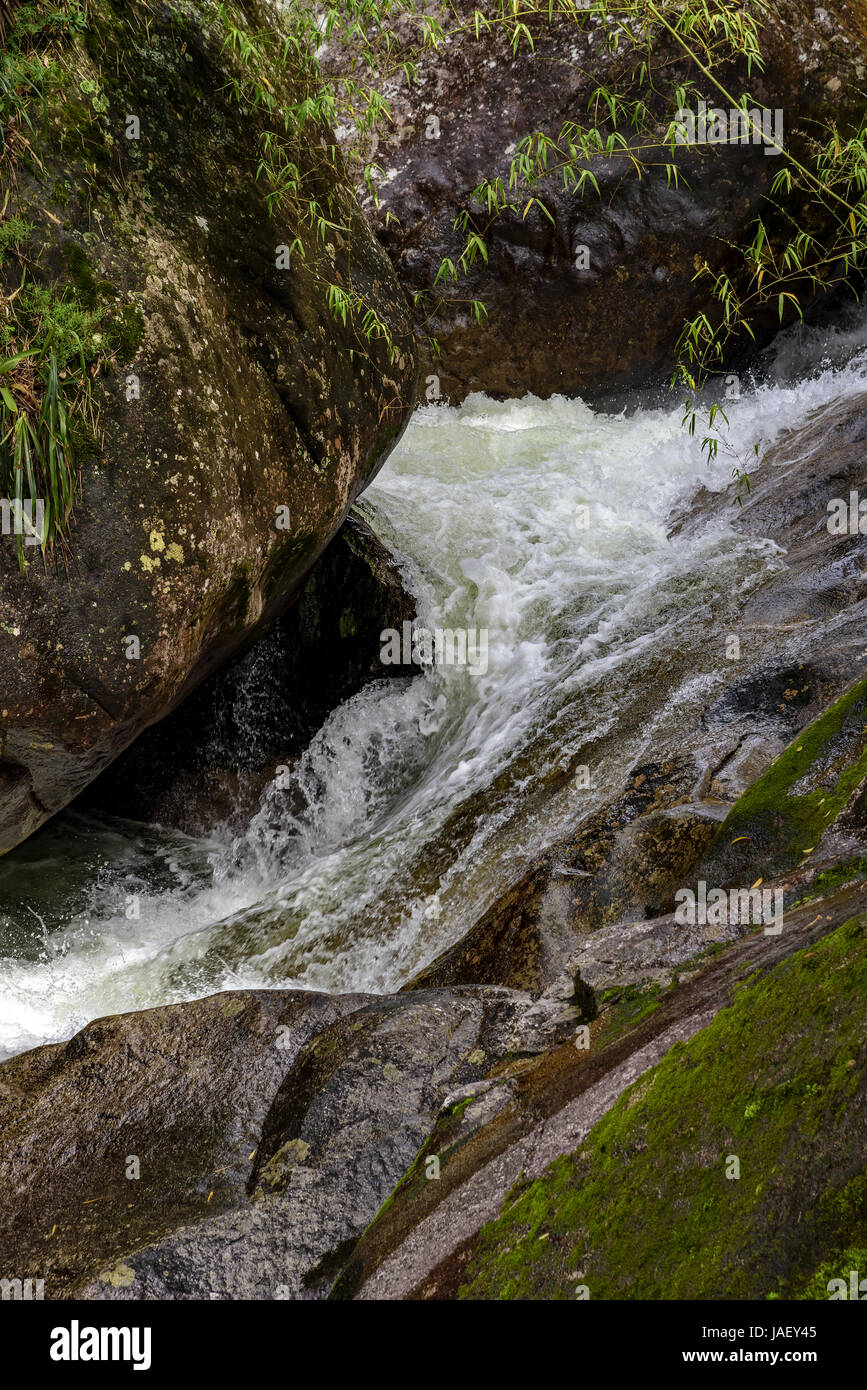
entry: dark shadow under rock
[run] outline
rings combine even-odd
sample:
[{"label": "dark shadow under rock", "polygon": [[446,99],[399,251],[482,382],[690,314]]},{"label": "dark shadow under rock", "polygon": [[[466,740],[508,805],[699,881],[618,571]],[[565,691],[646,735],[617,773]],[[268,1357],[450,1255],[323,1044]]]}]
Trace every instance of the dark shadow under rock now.
[{"label": "dark shadow under rock", "polygon": [[239,660],[208,679],[166,718],[150,728],[85,791],[76,806],[130,819],[168,825],[194,833],[225,821],[240,829],[253,810],[264,787],[281,765],[291,765],[330,712],[368,683],[394,671],[380,664],[380,632],[415,618],[415,601],[405,588],[395,560],[366,523],[351,515],[310,574],[294,606]]}]

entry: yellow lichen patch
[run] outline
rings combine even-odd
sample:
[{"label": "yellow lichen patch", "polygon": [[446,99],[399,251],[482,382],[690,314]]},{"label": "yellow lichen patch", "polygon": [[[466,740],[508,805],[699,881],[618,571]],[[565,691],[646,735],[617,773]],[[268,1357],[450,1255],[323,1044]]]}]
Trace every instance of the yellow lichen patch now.
[{"label": "yellow lichen patch", "polygon": [[149,573],[161,566],[161,561],[159,557],[151,557],[143,553],[140,558],[142,569]]},{"label": "yellow lichen patch", "polygon": [[166,547],[166,558],[174,560],[179,563],[183,563],[184,559],[184,552],[182,547],[177,543],[173,542]]},{"label": "yellow lichen patch", "polygon": [[135,1280],[135,1270],[129,1266],[124,1264],[118,1264],[115,1268],[101,1273],[99,1277],[102,1282],[116,1288],[132,1286]]},{"label": "yellow lichen patch", "polygon": [[151,549],[155,551],[163,551],[165,548],[165,541],[164,536],[161,530],[155,529],[150,532],[149,540]]},{"label": "yellow lichen patch", "polygon": [[246,1000],[235,998],[233,999],[227,999],[220,1002],[220,1009],[226,1018],[231,1018],[236,1016],[244,1010],[246,1006]]}]

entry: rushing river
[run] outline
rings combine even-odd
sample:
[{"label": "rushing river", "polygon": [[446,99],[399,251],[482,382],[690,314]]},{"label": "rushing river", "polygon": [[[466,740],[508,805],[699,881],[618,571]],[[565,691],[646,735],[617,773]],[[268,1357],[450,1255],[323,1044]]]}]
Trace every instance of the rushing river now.
[{"label": "rushing river", "polygon": [[733,530],[734,509],[717,509],[685,539],[671,536],[671,522],[688,511],[698,488],[719,492],[730,485],[733,462],[751,463],[754,443],[763,447],[824,403],[864,387],[867,373],[861,320],[841,331],[792,335],[777,349],[763,383],[728,404],[729,444],[710,465],[682,426],[680,406],[640,407],[610,415],[564,399],[497,402],[473,396],[460,408],[422,408],[360,507],[402,561],[424,626],[488,631],[487,670],[437,665],[412,682],[384,677],[335,710],[304,754],[295,774],[302,796],[271,786],[242,836],[223,830],[198,839],[168,829],[66,812],[0,863],[0,1055],[66,1037],[95,1016],[193,997],[223,988],[291,986],[332,990],[391,991],[461,935],[540,849],[618,788],[636,758],[650,753],[673,719],[703,706],[723,679],[718,647],[703,649],[725,614],[784,560],[772,544],[742,538]]}]

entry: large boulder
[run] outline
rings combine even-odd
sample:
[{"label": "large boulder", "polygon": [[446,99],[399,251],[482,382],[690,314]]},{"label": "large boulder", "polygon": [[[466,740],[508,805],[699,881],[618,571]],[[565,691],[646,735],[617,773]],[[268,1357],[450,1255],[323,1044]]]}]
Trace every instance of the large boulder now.
[{"label": "large boulder", "polygon": [[[46,109],[29,138],[38,160],[20,143],[5,217],[28,263],[29,305],[41,305],[42,320],[70,321],[91,335],[82,348],[96,375],[90,390],[98,413],[95,433],[80,416],[77,434],[80,483],[66,544],[20,573],[14,536],[0,539],[0,849],[8,850],[79,793],[119,752],[288,606],[360,490],[373,478],[412,410],[415,374],[409,318],[392,269],[327,154],[328,132],[309,126],[291,146],[305,196],[316,196],[334,224],[323,241],[308,223],[303,204],[271,204],[267,177],[256,177],[268,116],[249,96],[218,7],[204,1],[140,8],[98,0],[87,8],[86,27],[50,39],[59,77],[46,85]],[[337,322],[326,301],[329,283],[361,296],[391,333],[393,344],[359,337],[358,321]],[[235,24],[279,41],[277,12],[255,0],[237,9]],[[262,73],[277,102],[298,100],[304,74],[279,75]],[[21,272],[18,254],[0,260],[0,302],[8,307]]]},{"label": "large boulder", "polygon": [[[383,88],[391,113],[372,139],[362,131],[364,152],[384,171],[377,182],[378,208],[370,197],[365,205],[409,295],[421,293],[416,316],[423,345],[434,337],[440,353],[422,355],[422,378],[438,376],[429,387],[456,402],[473,390],[507,396],[566,394],[597,395],[671,374],[677,340],[686,319],[711,308],[710,279],[695,279],[704,260],[714,273],[734,274],[741,262],[731,243],[752,239],[751,225],[759,212],[774,220],[769,193],[782,161],[754,145],[676,147],[679,182],[670,183],[663,165],[670,155],[649,154],[650,166],[640,176],[627,154],[592,162],[600,191],[577,192],[555,168],[534,190],[550,211],[551,221],[518,190],[508,188],[510,163],[521,138],[537,131],[555,140],[566,121],[605,127],[605,99],[594,104],[597,87],[647,101],[659,136],[675,114],[661,97],[689,78],[697,81],[709,105],[729,106],[660,26],[651,26],[658,77],[655,90],[638,87],[635,76],[648,52],[623,42],[622,17],[520,15],[536,44],[533,52],[523,40],[514,54],[501,27],[474,29],[474,10],[491,17],[500,7],[461,2],[444,22],[446,40],[422,54],[411,85],[399,67],[420,37],[417,23],[391,32],[393,73]],[[863,15],[841,0],[819,9],[791,0],[766,13],[761,39],[765,70],[748,72],[746,60],[722,65],[718,73],[735,96],[748,91],[756,103],[783,114],[784,143],[803,158],[819,121],[859,122],[865,38]],[[489,260],[479,259],[457,284],[434,282],[444,257],[457,263],[465,241],[454,220],[467,210],[488,240]],[[524,210],[501,215],[487,231],[488,215],[471,197],[482,179],[499,177]],[[486,317],[477,324],[467,304],[473,298],[484,302]],[[346,63],[345,49],[336,47],[329,60],[337,70]],[[625,118],[619,127],[637,148],[642,143]],[[357,144],[359,131],[347,126],[343,139]],[[776,300],[766,329],[778,327]],[[795,216],[804,218],[803,197],[798,197]]]},{"label": "large boulder", "polygon": [[326,995],[308,991],[246,991],[95,1021],[65,1044],[37,1049],[0,1064],[0,1238],[9,1277],[45,1279],[45,1298],[311,1298],[326,1294],[343,1260],[430,1134],[440,1107],[457,1088],[477,1083],[508,1054],[533,1056],[570,1035],[577,1012],[567,1000],[552,998],[541,1007],[513,991],[481,989],[400,996]]}]

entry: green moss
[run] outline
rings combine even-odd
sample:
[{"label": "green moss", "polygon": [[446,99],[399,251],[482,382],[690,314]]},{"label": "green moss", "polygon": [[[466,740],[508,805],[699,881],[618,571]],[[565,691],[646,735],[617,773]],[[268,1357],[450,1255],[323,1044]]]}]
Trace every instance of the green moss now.
[{"label": "green moss", "polygon": [[[828,1301],[831,1281],[842,1280],[846,1287],[846,1298],[850,1297],[851,1287],[851,1273],[855,1270],[858,1283],[867,1276],[867,1244],[849,1247],[821,1265],[803,1289],[800,1297],[806,1300]],[[859,1291],[859,1301],[864,1297]]]},{"label": "green moss", "polygon": [[73,411],[68,420],[70,455],[79,463],[86,458],[98,456],[100,449],[99,439],[89,419],[78,411]]},{"label": "green moss", "polygon": [[99,349],[93,338],[99,329],[99,316],[81,304],[68,288],[31,283],[25,285],[16,303],[16,316],[8,330],[10,335],[24,332],[36,352],[38,365],[45,363],[52,352],[62,370],[84,356],[85,361],[93,360]]},{"label": "green moss", "polygon": [[67,249],[67,264],[75,289],[75,295],[79,303],[88,309],[96,309],[100,301],[101,294],[83,248],[76,242],[69,242]]},{"label": "green moss", "polygon": [[797,863],[807,850],[812,850],[867,774],[867,742],[864,725],[867,720],[867,681],[860,681],[794,740],[762,777],[739,798],[711,843],[708,853],[708,862],[742,837],[755,848],[764,846],[776,851],[774,862],[780,867]]},{"label": "green moss", "polygon": [[656,982],[648,984],[631,984],[624,989],[618,988],[606,990],[600,1000],[603,1022],[596,1039],[597,1046],[604,1046],[651,1014],[660,1006],[662,990],[660,985]]},{"label": "green moss", "polygon": [[351,608],[347,607],[341,612],[339,622],[339,630],[341,639],[347,639],[357,635],[357,626],[355,616]]},{"label": "green moss", "polygon": [[[835,1267],[867,1239],[863,1114],[867,1069],[867,917],[861,916],[778,965],[766,978],[739,991],[733,1004],[687,1044],[677,1044],[656,1067],[630,1087],[575,1153],[562,1156],[482,1230],[461,1297],[571,1299],[578,1283],[588,1284],[591,1298],[668,1299],[806,1297],[828,1265]],[[732,1157],[739,1159],[740,1177],[726,1176]]]},{"label": "green moss", "polygon": [[452,1120],[457,1118],[465,1111],[475,1098],[473,1095],[469,1095],[451,1107],[449,1112],[449,1116]]},{"label": "green moss", "polygon": [[[0,130],[14,123],[26,128],[32,126],[32,113],[49,91],[57,85],[60,74],[55,52],[56,40],[81,31],[84,22],[82,9],[71,0],[65,7],[40,7],[29,3],[12,7],[11,20],[0,55]],[[9,145],[4,141],[0,149],[0,173],[11,157]]]},{"label": "green moss", "polygon": [[20,216],[13,216],[0,222],[0,266],[2,266],[5,257],[10,250],[15,250],[25,242],[33,230],[33,225]]},{"label": "green moss", "polygon": [[134,361],[140,349],[145,327],[145,317],[136,304],[128,304],[121,309],[119,313],[106,323],[106,337],[109,348],[120,363],[125,365]]},{"label": "green moss", "polygon": [[861,856],[843,862],[817,875],[813,880],[808,891],[792,906],[813,901],[826,896],[848,883],[867,876],[867,856]]}]

